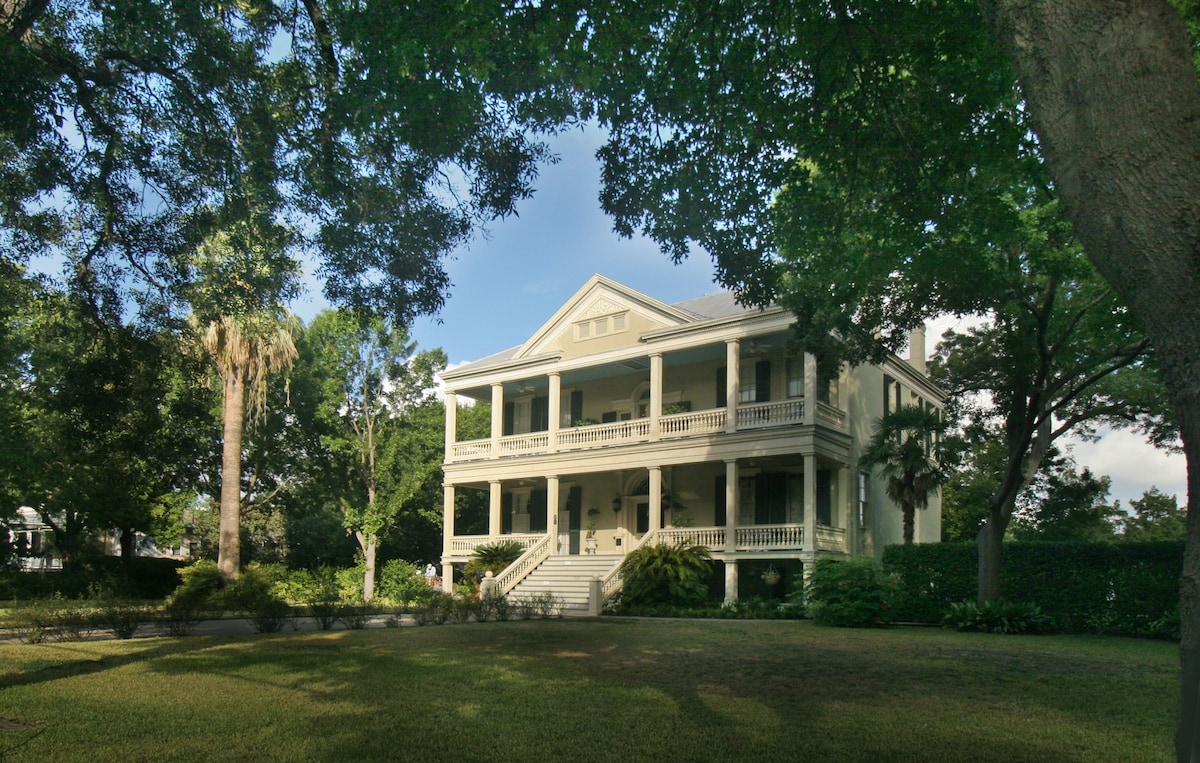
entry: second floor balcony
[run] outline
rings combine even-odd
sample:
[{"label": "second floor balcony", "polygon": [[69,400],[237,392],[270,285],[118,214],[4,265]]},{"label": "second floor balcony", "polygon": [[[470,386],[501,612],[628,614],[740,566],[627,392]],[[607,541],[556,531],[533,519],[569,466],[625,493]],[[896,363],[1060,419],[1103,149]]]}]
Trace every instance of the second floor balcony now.
[{"label": "second floor balcony", "polygon": [[[736,427],[729,427],[729,407],[669,414],[654,419],[644,418],[605,423],[583,423],[569,428],[455,442],[449,447],[448,460],[456,463],[498,458],[559,453],[660,441],[712,436],[731,431],[746,431],[805,424],[805,398],[793,398],[781,401],[738,405],[735,410]],[[846,413],[823,402],[814,402],[813,420],[818,424],[839,431],[846,431]]]}]

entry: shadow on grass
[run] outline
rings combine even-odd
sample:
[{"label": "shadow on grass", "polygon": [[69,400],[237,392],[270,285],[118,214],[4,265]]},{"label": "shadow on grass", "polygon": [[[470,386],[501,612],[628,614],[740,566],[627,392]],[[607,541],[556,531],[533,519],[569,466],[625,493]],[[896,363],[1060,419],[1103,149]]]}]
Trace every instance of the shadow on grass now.
[{"label": "shadow on grass", "polygon": [[[103,726],[110,760],[171,738],[189,740],[186,752],[160,759],[224,758],[234,749],[243,760],[704,760],[1039,761],[1170,760],[1169,718],[1160,729],[1130,726],[1130,711],[1173,682],[1169,649],[1117,661],[1118,647],[1073,656],[1052,642],[962,638],[959,634],[841,631],[794,623],[604,621],[531,622],[163,642],[124,654],[35,669],[13,687],[38,684],[39,693],[9,700],[41,701],[51,682],[144,662],[139,669],[104,676],[116,696],[128,698],[117,711],[87,692],[59,721],[64,727]],[[65,730],[53,740],[39,738],[29,751],[58,760],[90,759],[99,739],[73,739]],[[1161,719],[1170,702],[1149,713]]]}]

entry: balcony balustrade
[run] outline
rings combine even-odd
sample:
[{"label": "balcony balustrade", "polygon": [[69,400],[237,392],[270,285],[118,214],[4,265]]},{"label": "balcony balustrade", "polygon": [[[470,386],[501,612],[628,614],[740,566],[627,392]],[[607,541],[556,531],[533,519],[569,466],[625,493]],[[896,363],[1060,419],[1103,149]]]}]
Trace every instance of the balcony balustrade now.
[{"label": "balcony balustrade", "polygon": [[[449,450],[449,461],[454,463],[486,460],[495,457],[512,457],[600,448],[649,442],[652,438],[651,419],[642,418],[617,422],[577,426],[557,431],[552,448],[550,434],[546,431],[506,436],[499,439],[496,453],[491,438],[453,443]],[[718,408],[661,416],[658,420],[658,437],[665,440],[715,435],[726,431],[727,408]],[[736,409],[737,429],[746,431],[803,423],[805,400],[797,398],[783,401],[742,405]],[[845,412],[824,404],[816,404],[817,424],[845,431],[846,426]]]}]

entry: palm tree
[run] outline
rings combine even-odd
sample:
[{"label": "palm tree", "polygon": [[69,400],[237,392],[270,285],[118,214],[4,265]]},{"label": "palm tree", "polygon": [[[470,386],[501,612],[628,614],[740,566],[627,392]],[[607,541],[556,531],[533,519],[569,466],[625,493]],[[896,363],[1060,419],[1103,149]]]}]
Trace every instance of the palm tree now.
[{"label": "palm tree", "polygon": [[903,513],[903,537],[905,545],[913,543],[915,512],[928,506],[930,497],[948,480],[949,472],[944,463],[949,452],[942,437],[947,426],[936,409],[913,405],[908,405],[886,415],[876,422],[872,438],[859,460],[861,465],[868,468],[878,466],[886,479],[885,491],[889,498],[897,504]]},{"label": "palm tree", "polygon": [[268,374],[291,368],[298,355],[294,339],[299,323],[292,315],[261,312],[241,317],[223,315],[208,324],[202,338],[203,345],[215,362],[223,387],[223,434],[219,526],[218,568],[223,578],[230,580],[238,576],[240,569],[241,465],[243,430],[248,405],[252,420],[265,411]]}]

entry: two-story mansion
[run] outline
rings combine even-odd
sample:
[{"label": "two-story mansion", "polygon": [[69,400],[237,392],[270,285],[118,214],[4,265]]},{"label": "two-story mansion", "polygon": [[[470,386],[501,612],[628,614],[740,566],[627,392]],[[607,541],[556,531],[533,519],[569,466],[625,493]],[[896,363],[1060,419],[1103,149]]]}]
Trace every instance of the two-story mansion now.
[{"label": "two-story mansion", "polygon": [[[902,516],[886,495],[879,475],[859,468],[858,457],[879,417],[901,404],[920,403],[941,407],[942,394],[924,374],[924,336],[914,331],[910,361],[893,357],[881,365],[846,369],[836,378],[819,379],[814,357],[789,349],[791,314],[780,308],[746,309],[727,292],[669,305],[599,275],[592,277],[524,345],[443,372],[447,404],[444,476],[444,583],[449,589],[453,565],[468,561],[476,545],[514,539],[528,550],[498,581],[502,593],[510,591],[538,569],[556,563],[592,580],[587,602],[592,612],[620,586],[615,570],[623,556],[642,544],[691,540],[707,545],[723,574],[725,599],[759,592],[775,571],[794,572],[817,557],[874,555],[902,538]],[[455,498],[461,491],[485,491],[490,509],[487,535],[455,533]],[[485,439],[459,440],[456,409],[462,397],[491,404],[491,435]],[[940,504],[936,498],[916,518],[916,541],[937,541],[940,534]]]}]

